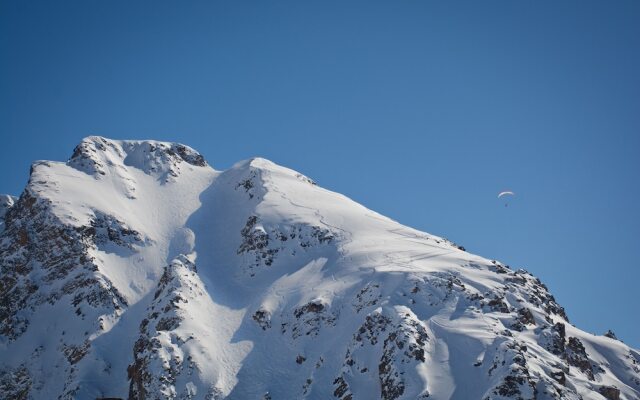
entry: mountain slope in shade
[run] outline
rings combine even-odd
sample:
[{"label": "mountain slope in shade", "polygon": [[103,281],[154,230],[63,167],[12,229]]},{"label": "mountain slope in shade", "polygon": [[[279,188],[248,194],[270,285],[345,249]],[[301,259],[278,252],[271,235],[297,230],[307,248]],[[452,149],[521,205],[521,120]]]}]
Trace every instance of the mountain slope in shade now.
[{"label": "mountain slope in shade", "polygon": [[313,182],[301,174],[259,158],[238,163],[226,171],[215,171],[198,152],[184,145],[151,141],[118,141],[92,136],[82,141],[68,162],[34,162],[28,185],[20,197],[0,196],[0,397],[22,399],[92,399],[105,397],[148,399],[640,399],[640,352],[609,336],[593,336],[569,324],[565,312],[539,280],[524,270],[514,271],[499,262],[472,255],[450,241],[403,226]]}]

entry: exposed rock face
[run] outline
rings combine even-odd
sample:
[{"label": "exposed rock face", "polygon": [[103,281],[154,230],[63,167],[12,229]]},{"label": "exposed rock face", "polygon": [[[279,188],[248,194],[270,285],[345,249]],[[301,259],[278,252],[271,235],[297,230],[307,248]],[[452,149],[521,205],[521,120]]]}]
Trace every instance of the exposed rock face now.
[{"label": "exposed rock face", "polygon": [[571,336],[568,340],[566,348],[566,358],[569,364],[576,367],[588,377],[588,379],[592,381],[595,380],[592,364],[588,357],[585,348],[580,339]]},{"label": "exposed rock face", "polygon": [[0,247],[0,257],[3,261],[2,266],[3,279],[0,288],[0,312],[1,320],[0,331],[10,340],[15,340],[27,329],[30,311],[45,303],[53,304],[63,299],[69,301],[81,318],[89,312],[113,313],[126,306],[126,302],[105,275],[101,275],[90,251],[105,244],[123,245],[121,238],[131,233],[116,224],[109,228],[109,236],[98,235],[95,226],[99,224],[97,217],[89,226],[69,226],[62,223],[51,214],[49,202],[27,188],[15,206],[6,214],[6,229],[3,236],[17,240],[3,240]]},{"label": "exposed rock face", "polygon": [[240,232],[243,240],[237,251],[237,255],[253,255],[245,267],[248,274],[253,277],[263,269],[272,265],[279,253],[288,250],[288,256],[294,256],[299,252],[303,252],[310,248],[317,248],[317,246],[331,243],[334,238],[334,234],[330,230],[316,226],[298,225],[289,226],[271,227],[260,224],[257,216],[253,215],[248,218],[246,223]]},{"label": "exposed rock face", "polygon": [[213,170],[199,153],[184,145],[151,141],[116,141],[98,137],[84,139],[67,163],[36,162],[29,183],[19,199],[0,195],[0,399],[73,399],[118,398],[141,399],[450,399],[640,399],[640,353],[615,339],[615,335],[592,336],[569,324],[565,311],[539,280],[527,272],[467,253],[453,242],[400,225],[340,195],[321,188],[305,176],[260,158],[244,161],[223,172]]},{"label": "exposed rock face", "polygon": [[615,334],[612,330],[608,330],[604,335],[604,336],[609,338],[611,339],[618,340],[617,336]]},{"label": "exposed rock face", "polygon": [[[52,214],[50,202],[29,187],[5,216],[6,229],[3,233],[4,240],[0,241],[0,254],[2,279],[0,283],[0,332],[9,343],[16,341],[28,330],[31,323],[45,309],[53,307],[65,308],[72,312],[82,330],[79,338],[71,336],[61,337],[59,343],[60,353],[57,357],[66,359],[69,376],[64,386],[64,392],[70,396],[74,393],[74,367],[89,351],[88,334],[103,330],[102,317],[117,317],[127,307],[127,302],[108,277],[101,273],[92,252],[100,246],[110,244],[118,246],[121,235],[127,236],[127,232],[121,232],[116,224],[110,228],[110,236],[101,237],[96,235],[96,230],[91,224],[84,226],[71,226],[63,223]],[[35,364],[42,353],[38,352],[29,362]],[[29,374],[27,368],[22,368],[23,374]]]},{"label": "exposed rock face", "polygon": [[121,166],[134,165],[147,174],[159,177],[164,183],[179,176],[182,162],[195,166],[203,167],[207,165],[204,157],[189,147],[181,144],[146,141],[135,142],[131,141],[118,143],[101,137],[89,137],[75,148],[72,156],[68,162],[69,166],[85,172],[99,179],[106,175],[113,166]]},{"label": "exposed rock face", "polygon": [[607,386],[603,386],[598,389],[599,393],[603,395],[606,398],[610,400],[619,400],[620,398],[620,391],[615,387]]},{"label": "exposed rock face", "polygon": [[207,295],[204,286],[197,275],[195,264],[187,257],[182,255],[175,259],[164,271],[154,295],[154,300],[148,308],[147,317],[143,319],[140,325],[140,336],[133,347],[134,361],[128,368],[128,374],[130,381],[129,399],[139,399],[170,398],[191,399],[197,396],[196,384],[192,381],[198,375],[193,373],[199,370],[185,346],[189,341],[197,339],[179,329],[185,320],[193,318],[193,308],[189,308],[190,301],[197,302],[198,298]]},{"label": "exposed rock face", "polygon": [[9,398],[19,400],[28,400],[32,385],[31,378],[29,372],[25,366],[23,365],[15,369],[11,370],[0,370],[0,393],[10,396]]}]

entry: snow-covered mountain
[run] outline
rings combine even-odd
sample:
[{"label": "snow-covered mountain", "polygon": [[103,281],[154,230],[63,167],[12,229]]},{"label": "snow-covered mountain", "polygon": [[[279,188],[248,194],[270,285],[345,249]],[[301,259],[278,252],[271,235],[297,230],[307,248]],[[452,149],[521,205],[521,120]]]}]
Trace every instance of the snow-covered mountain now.
[{"label": "snow-covered mountain", "polygon": [[28,185],[19,198],[0,196],[0,398],[7,399],[331,399],[640,399],[640,353],[611,336],[595,336],[575,328],[544,285],[531,274],[472,254],[442,238],[411,229],[366,208],[341,195],[321,188],[304,175],[259,158],[244,161],[223,172],[212,169],[198,152],[184,145],[150,141],[119,141],[89,136],[78,146],[68,162],[37,161],[33,164]]}]

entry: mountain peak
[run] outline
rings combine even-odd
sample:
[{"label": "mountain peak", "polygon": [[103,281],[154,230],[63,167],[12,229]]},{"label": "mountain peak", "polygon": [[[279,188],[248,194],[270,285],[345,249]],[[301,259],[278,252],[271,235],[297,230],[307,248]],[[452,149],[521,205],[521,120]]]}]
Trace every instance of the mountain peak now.
[{"label": "mountain peak", "polygon": [[236,170],[240,171],[249,170],[276,170],[287,169],[265,158],[259,157],[253,157],[248,159],[247,159],[234,163],[230,169],[231,170]]},{"label": "mountain peak", "polygon": [[264,183],[267,174],[272,177],[277,176],[281,178],[293,178],[297,180],[316,185],[316,184],[313,180],[298,172],[289,168],[280,165],[265,158],[259,157],[255,157],[240,161],[235,164],[226,172],[238,174],[245,176],[255,177],[260,176]]},{"label": "mountain peak", "polygon": [[26,191],[18,198],[0,196],[0,321],[0,398],[61,399],[83,398],[234,399],[427,399],[636,399],[640,397],[640,352],[611,337],[592,335],[570,324],[563,309],[540,280],[522,269],[511,269],[501,263],[471,254],[448,240],[404,226],[337,193],[321,188],[304,175],[259,157],[246,160],[225,171],[214,171],[199,153],[185,145],[153,141],[122,141],[93,136],[82,140],[68,162],[36,161]]},{"label": "mountain peak", "polygon": [[151,140],[113,140],[98,136],[90,136],[83,139],[75,149],[67,164],[98,179],[113,169],[131,167],[140,170],[149,175],[153,175],[165,181],[178,177],[182,162],[197,167],[204,167],[208,165],[206,161],[202,155],[190,147],[179,143],[162,142]]}]

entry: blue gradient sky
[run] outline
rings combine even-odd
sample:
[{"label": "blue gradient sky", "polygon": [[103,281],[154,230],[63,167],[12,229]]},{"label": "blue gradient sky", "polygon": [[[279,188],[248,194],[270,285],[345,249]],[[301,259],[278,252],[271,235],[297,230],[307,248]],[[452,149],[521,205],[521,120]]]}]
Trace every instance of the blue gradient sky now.
[{"label": "blue gradient sky", "polygon": [[[625,341],[640,348],[639,273],[640,205],[640,1],[387,1],[290,1],[127,2],[123,1],[0,1],[0,191],[19,195],[27,179],[30,162],[36,159],[66,160],[82,137],[93,134],[116,138],[149,138],[183,142],[201,151],[216,169],[225,169],[236,161],[258,155],[303,172],[319,182],[401,222],[456,241],[475,253],[529,269],[549,286],[576,325],[598,334],[611,328]],[[507,209],[495,196],[506,187],[518,193]]]}]

